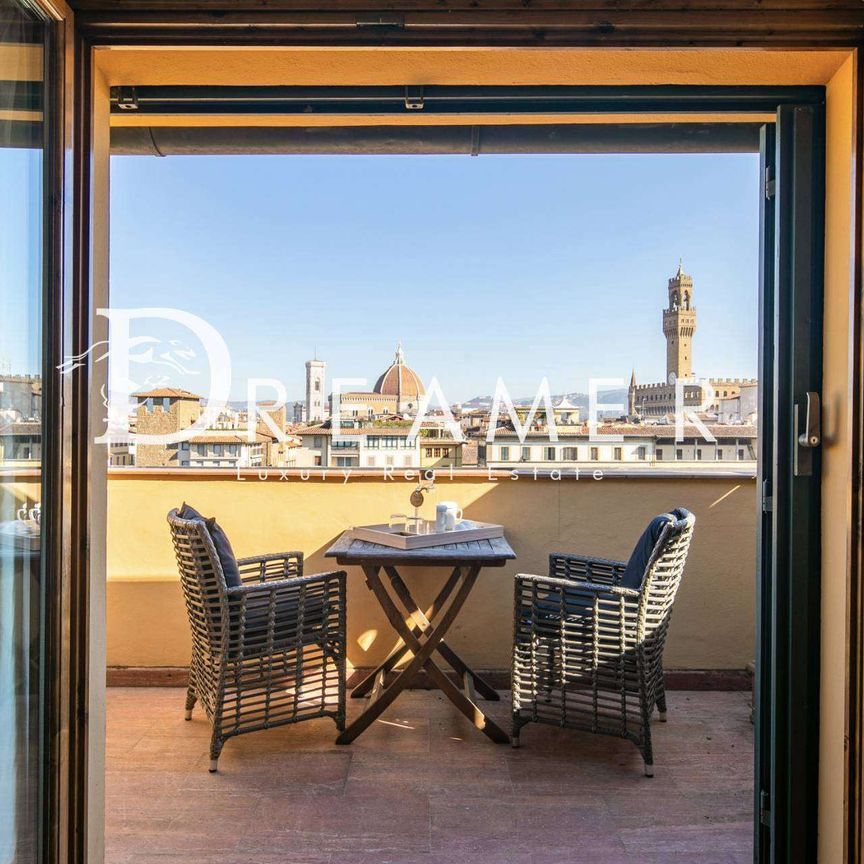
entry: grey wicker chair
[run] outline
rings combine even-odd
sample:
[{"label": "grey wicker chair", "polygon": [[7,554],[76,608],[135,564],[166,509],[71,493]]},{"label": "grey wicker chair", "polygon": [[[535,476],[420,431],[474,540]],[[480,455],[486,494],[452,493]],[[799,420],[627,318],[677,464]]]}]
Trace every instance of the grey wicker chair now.
[{"label": "grey wicker chair", "polygon": [[346,607],[344,570],[303,576],[303,555],[299,551],[237,559],[242,585],[229,588],[208,528],[202,520],[180,518],[175,508],[168,517],[192,634],[193,649],[186,703],[186,720],[199,700],[212,724],[209,771],[216,772],[222,746],[229,737],[318,717],[333,717],[340,732],[345,726],[346,669],[345,630]]},{"label": "grey wicker chair", "polygon": [[630,739],[643,755],[646,776],[654,776],[650,721],[655,705],[663,722],[667,718],[662,657],[673,604],[681,580],[695,522],[693,515],[681,510],[680,515],[665,522],[654,545],[638,590],[620,586],[626,565],[622,562],[564,554],[549,555],[549,576],[516,575],[514,642],[512,677],[512,744],[518,747],[520,731],[528,723],[537,722]]}]

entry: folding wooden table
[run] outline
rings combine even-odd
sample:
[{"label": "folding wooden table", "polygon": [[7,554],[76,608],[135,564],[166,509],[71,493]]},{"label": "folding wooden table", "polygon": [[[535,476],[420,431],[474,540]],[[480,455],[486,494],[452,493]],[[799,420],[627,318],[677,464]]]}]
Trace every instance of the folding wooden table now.
[{"label": "folding wooden table", "polygon": [[[509,743],[509,736],[484,713],[477,703],[477,694],[487,700],[498,700],[499,696],[489,683],[470,668],[443,639],[459,614],[483,567],[501,567],[516,556],[505,538],[464,542],[414,550],[401,550],[353,538],[346,531],[327,552],[325,556],[336,558],[339,565],[359,565],[369,586],[401,641],[382,663],[352,690],[352,698],[371,696],[368,707],[337,737],[337,743],[348,744],[372,724],[411,682],[423,668],[445,695],[473,724],[495,742]],[[397,570],[399,566],[447,568],[450,574],[429,609],[423,612]],[[385,686],[385,678],[410,650],[413,656],[393,681]],[[436,653],[452,668],[461,684],[461,689],[435,661]],[[392,596],[381,576],[382,569],[389,580]]]}]

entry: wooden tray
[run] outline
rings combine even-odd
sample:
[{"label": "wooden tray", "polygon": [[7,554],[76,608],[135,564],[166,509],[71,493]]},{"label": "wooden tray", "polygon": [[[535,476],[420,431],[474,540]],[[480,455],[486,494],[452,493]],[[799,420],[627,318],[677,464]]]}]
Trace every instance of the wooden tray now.
[{"label": "wooden tray", "polygon": [[403,533],[400,529],[385,524],[351,527],[350,532],[352,539],[358,539],[401,550],[413,550],[449,544],[504,537],[503,526],[491,523],[485,523],[468,520],[462,520],[453,531],[434,532],[434,523],[426,523],[433,526],[433,533],[416,535]]}]

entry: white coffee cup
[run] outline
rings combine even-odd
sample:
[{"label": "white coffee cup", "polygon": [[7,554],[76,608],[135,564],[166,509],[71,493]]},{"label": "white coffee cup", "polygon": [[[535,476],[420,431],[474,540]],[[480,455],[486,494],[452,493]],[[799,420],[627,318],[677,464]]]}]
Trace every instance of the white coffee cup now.
[{"label": "white coffee cup", "polygon": [[463,516],[463,510],[456,502],[444,501],[436,505],[436,531],[453,531],[462,520]]}]

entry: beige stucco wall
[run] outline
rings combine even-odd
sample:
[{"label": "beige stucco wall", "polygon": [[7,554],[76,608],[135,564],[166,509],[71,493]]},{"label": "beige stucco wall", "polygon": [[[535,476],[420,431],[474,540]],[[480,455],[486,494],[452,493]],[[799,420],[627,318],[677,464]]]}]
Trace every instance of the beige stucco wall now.
[{"label": "beige stucco wall", "polygon": [[[508,668],[512,622],[512,575],[518,571],[544,572],[548,553],[556,549],[625,559],[649,517],[680,504],[697,514],[697,529],[685,578],[676,607],[667,654],[668,666],[688,668],[742,668],[754,657],[755,481],[735,479],[586,479],[557,481],[522,478],[517,481],[441,481],[424,506],[433,513],[436,499],[453,499],[463,504],[467,518],[503,523],[519,559],[507,568],[486,570],[452,633],[452,645],[478,668]],[[336,567],[323,553],[347,526],[386,520],[393,512],[405,512],[413,483],[358,480],[343,482],[222,479],[142,479],[127,475],[112,477],[109,483],[107,664],[159,666],[188,664],[190,641],[165,514],[185,499],[206,514],[219,517],[239,556],[293,549],[305,552],[307,573]],[[348,660],[357,667],[378,663],[394,644],[389,626],[366,588],[358,568],[349,568]],[[440,583],[440,571],[406,571],[419,598],[429,598]]]},{"label": "beige stucco wall", "polygon": [[695,49],[574,48],[396,47],[219,47],[190,50],[184,45],[155,48],[97,48],[98,64],[113,85],[235,84],[374,85],[486,84],[505,85],[556,84],[651,85],[655,84],[710,85],[803,85],[828,82],[849,54],[846,50],[745,49],[729,48]]},{"label": "beige stucco wall", "polygon": [[851,492],[849,415],[850,302],[852,246],[853,120],[850,108],[854,100],[855,59],[851,57],[832,78],[827,89],[826,134],[826,235],[823,364],[823,407],[822,568],[821,708],[819,821],[819,861],[836,862],[844,860],[846,715],[847,624],[848,548]]}]

